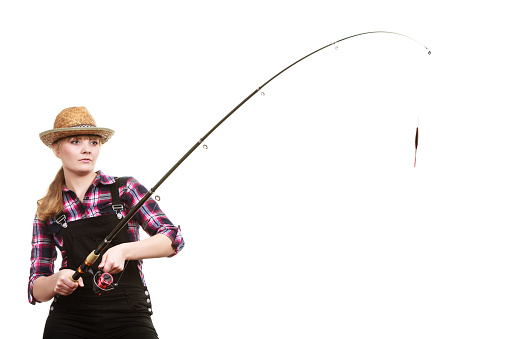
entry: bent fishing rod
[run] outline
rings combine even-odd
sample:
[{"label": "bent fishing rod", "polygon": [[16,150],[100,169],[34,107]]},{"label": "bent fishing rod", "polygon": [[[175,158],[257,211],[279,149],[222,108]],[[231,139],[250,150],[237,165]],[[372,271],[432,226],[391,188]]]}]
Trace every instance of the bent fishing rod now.
[{"label": "bent fishing rod", "polygon": [[[104,250],[128,222],[132,219],[135,214],[163,183],[190,155],[224,122],[243,105],[264,87],[280,75],[298,63],[316,53],[331,46],[352,38],[364,35],[373,34],[391,34],[401,36],[411,40],[428,50],[429,56],[431,53],[428,48],[416,40],[403,34],[387,31],[372,31],[352,35],[333,42],[312,52],[291,64],[272,77],[262,85],[256,89],[237,105],[189,149],[173,166],[142,198],[129,212],[125,217],[121,219],[116,227],[106,237],[87,257],[71,277],[71,279],[75,282],[86,273],[90,271],[92,266]],[[111,284],[111,276],[107,276],[106,279]],[[417,140],[416,147],[417,149]]]}]

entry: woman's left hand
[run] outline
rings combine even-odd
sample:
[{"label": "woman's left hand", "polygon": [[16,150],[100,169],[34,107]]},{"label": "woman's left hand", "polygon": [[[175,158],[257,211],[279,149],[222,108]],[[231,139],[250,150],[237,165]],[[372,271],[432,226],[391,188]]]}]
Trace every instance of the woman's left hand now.
[{"label": "woman's left hand", "polygon": [[104,253],[102,260],[98,267],[107,273],[114,274],[121,272],[124,268],[126,257],[123,245],[126,244],[121,244],[111,248]]}]

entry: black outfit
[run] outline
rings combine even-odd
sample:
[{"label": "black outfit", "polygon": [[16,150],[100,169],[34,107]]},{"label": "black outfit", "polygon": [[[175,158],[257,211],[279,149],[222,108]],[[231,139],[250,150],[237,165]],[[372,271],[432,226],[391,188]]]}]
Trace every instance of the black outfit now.
[{"label": "black outfit", "polygon": [[[44,332],[43,339],[98,338],[123,338],[150,339],[158,337],[151,320],[152,308],[149,292],[142,282],[136,261],[129,261],[121,273],[113,275],[114,282],[119,284],[112,291],[98,295],[93,291],[93,276],[87,273],[83,276],[84,288],[79,287],[69,296],[56,295],[51,305]],[[111,209],[112,214],[65,223],[54,232],[63,232],[64,241],[63,245],[67,255],[67,268],[76,270],[88,255],[110,232],[118,223],[117,214]],[[129,241],[127,226],[111,241],[110,247]],[[118,181],[109,186],[112,194],[112,206],[121,204],[118,194]],[[92,266],[95,272],[102,259],[102,254]]]}]

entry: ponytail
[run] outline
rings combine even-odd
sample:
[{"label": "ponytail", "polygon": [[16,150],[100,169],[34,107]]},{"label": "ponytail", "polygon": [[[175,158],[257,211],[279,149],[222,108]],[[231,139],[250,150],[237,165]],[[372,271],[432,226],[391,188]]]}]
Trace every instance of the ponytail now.
[{"label": "ponytail", "polygon": [[63,209],[63,205],[62,190],[65,183],[65,179],[64,174],[63,167],[61,167],[54,179],[52,183],[50,184],[45,196],[41,199],[37,201],[37,216],[41,221],[45,221],[54,216],[60,213]]}]

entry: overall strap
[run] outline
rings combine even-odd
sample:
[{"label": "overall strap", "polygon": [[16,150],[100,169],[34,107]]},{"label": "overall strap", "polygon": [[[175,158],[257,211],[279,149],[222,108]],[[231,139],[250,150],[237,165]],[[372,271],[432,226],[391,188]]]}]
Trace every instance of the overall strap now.
[{"label": "overall strap", "polygon": [[117,177],[115,177],[115,182],[109,186],[112,199],[112,208],[113,210],[117,215],[118,220],[123,218],[122,212],[124,208],[124,206],[121,201],[119,195],[119,189],[120,179]]}]

